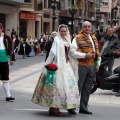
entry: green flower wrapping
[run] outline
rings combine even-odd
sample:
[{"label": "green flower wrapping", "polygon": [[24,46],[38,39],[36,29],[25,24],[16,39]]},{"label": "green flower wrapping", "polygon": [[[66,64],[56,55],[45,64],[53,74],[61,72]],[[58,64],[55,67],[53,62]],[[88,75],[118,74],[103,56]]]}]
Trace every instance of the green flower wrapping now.
[{"label": "green flower wrapping", "polygon": [[47,85],[48,83],[50,86],[54,86],[54,82],[56,81],[56,72],[51,70],[47,70],[46,79],[45,81]]},{"label": "green flower wrapping", "polygon": [[46,84],[51,85],[49,86],[54,86],[54,82],[56,81],[56,74],[57,66],[54,64],[47,64],[49,65],[45,65],[46,70],[47,68],[47,73],[45,77],[46,77],[45,80]]}]

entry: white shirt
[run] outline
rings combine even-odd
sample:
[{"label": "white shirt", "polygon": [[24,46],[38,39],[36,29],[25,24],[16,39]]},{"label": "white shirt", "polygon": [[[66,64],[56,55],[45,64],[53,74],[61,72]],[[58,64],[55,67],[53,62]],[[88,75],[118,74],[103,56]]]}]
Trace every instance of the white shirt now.
[{"label": "white shirt", "polygon": [[85,58],[86,53],[84,53],[77,51],[77,49],[76,38],[74,38],[71,45],[70,53],[72,57],[77,58]]},{"label": "white shirt", "polygon": [[16,38],[13,38],[13,42],[15,42]]},{"label": "white shirt", "polygon": [[44,40],[45,39],[41,38],[41,42],[44,42]]},{"label": "white shirt", "polygon": [[[76,38],[74,38],[71,45],[70,53],[73,58],[85,58],[86,53],[84,53],[77,51],[77,49]],[[96,61],[98,62],[98,66],[100,66],[101,59],[100,57],[100,61]],[[93,42],[92,40],[92,45],[94,46],[94,50],[95,52],[95,47]],[[91,37],[91,39],[92,39],[92,38]]]},{"label": "white shirt", "polygon": [[90,40],[92,44],[94,53],[97,52],[95,50],[95,46],[92,39],[90,35],[89,36]]},{"label": "white shirt", "polygon": [[3,39],[4,41],[4,33],[2,33],[0,37],[0,50],[4,50],[5,48],[4,43]]}]

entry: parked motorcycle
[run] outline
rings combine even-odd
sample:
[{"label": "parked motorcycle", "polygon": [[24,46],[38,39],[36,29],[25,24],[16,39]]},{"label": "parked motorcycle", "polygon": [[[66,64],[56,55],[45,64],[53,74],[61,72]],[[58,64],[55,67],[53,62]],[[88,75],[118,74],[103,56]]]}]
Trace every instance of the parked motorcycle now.
[{"label": "parked motorcycle", "polygon": [[[113,74],[112,75],[108,72],[104,66],[108,63],[110,59],[116,58],[119,56],[113,53],[105,53],[105,54],[100,57],[102,57],[102,61],[98,72],[96,73],[96,77],[94,83],[93,81],[93,85],[91,89],[91,94],[95,92],[97,89],[98,88],[105,90],[114,90],[119,89],[120,75],[120,66],[116,67],[113,71]],[[115,45],[114,45],[110,47],[112,48],[110,49],[116,48],[114,49],[118,49],[119,48],[120,50],[120,47],[119,47]]]}]

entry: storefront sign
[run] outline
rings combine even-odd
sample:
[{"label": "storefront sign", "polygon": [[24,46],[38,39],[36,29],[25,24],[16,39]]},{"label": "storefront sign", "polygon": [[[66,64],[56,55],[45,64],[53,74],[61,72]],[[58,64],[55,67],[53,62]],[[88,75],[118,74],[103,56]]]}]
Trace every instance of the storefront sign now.
[{"label": "storefront sign", "polygon": [[33,20],[37,19],[36,18],[36,14],[23,12],[20,12],[20,19]]}]

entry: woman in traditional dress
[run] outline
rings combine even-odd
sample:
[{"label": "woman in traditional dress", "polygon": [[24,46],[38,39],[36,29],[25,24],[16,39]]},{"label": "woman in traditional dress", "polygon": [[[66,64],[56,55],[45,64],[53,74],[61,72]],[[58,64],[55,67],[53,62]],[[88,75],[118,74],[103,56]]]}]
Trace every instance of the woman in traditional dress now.
[{"label": "woman in traditional dress", "polygon": [[40,76],[34,92],[34,94],[33,92],[32,102],[43,106],[50,107],[49,112],[50,115],[56,115],[58,116],[63,114],[58,110],[61,109],[66,109],[71,114],[76,114],[76,111],[75,113],[74,109],[79,107],[79,94],[77,82],[77,73],[78,69],[76,68],[73,73],[73,70],[71,65],[71,61],[75,68],[75,66],[77,66],[77,59],[75,62],[75,60],[73,61],[71,57],[69,55],[69,51],[71,43],[71,41],[69,31],[67,25],[62,24],[62,25],[59,26],[57,35],[54,39],[51,50],[50,51],[49,56],[46,61],[46,65],[52,63],[57,65],[58,69],[56,72],[56,80],[55,80],[53,85],[52,86],[50,85],[45,82],[46,70],[44,67],[43,70]]},{"label": "woman in traditional dress", "polygon": [[29,53],[29,57],[31,57],[35,56],[34,44],[34,40],[30,38],[32,37],[30,36],[29,35],[27,40],[26,40],[28,45],[32,46],[31,47],[31,52]]},{"label": "woman in traditional dress", "polygon": [[20,43],[20,48],[18,52],[18,55],[23,55],[23,57],[25,60],[27,55],[28,57],[31,51],[31,47],[28,43],[27,45],[26,38],[23,38],[23,40],[21,44]]},{"label": "woman in traditional dress", "polygon": [[36,55],[40,53],[40,47],[38,39],[35,37],[33,39],[34,44],[34,48],[35,54]]}]

